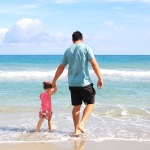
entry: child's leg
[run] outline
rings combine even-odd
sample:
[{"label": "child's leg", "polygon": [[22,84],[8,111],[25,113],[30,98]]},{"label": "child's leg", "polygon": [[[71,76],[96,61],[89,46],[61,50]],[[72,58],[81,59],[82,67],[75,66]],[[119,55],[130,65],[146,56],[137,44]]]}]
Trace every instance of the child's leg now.
[{"label": "child's leg", "polygon": [[40,130],[41,124],[43,123],[44,119],[45,118],[40,118],[40,120],[38,122],[36,132],[39,132]]},{"label": "child's leg", "polygon": [[48,124],[49,130],[52,130],[52,115],[50,119],[48,119]]}]

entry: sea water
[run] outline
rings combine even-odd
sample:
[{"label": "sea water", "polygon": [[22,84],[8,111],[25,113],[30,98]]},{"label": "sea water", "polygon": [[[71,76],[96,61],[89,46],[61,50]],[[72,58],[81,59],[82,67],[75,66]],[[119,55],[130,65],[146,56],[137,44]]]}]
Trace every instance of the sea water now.
[{"label": "sea water", "polygon": [[[55,72],[62,59],[62,55],[1,55],[0,58],[0,142],[9,141],[52,141],[73,139],[72,133],[74,130],[71,111],[73,107],[71,105],[70,94],[67,81],[67,65],[63,73],[57,82],[58,92],[52,96],[53,108],[53,124],[54,130],[50,132],[47,129],[47,121],[46,119],[42,125],[40,134],[35,132],[36,127],[39,117],[38,115],[40,107],[40,101],[39,96],[43,89],[42,85],[43,81],[52,81]],[[78,138],[85,138],[89,140],[94,140],[117,139],[128,140],[150,141],[150,56],[141,56],[107,55],[95,55],[100,67],[104,82],[103,88],[99,90],[96,86],[97,82],[97,78],[89,63],[90,75],[94,84],[94,88],[96,89],[96,100],[95,107],[91,115],[85,124],[86,132]],[[85,106],[83,103],[81,110],[81,114]]]}]

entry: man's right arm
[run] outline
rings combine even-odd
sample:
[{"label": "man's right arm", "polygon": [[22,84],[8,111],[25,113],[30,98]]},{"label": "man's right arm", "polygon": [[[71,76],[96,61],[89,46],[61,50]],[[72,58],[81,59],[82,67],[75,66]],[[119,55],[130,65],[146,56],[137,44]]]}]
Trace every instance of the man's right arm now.
[{"label": "man's right arm", "polygon": [[93,59],[90,59],[90,62],[94,71],[98,78],[97,87],[100,88],[103,86],[103,81],[102,77],[99,66],[95,58],[91,58]]},{"label": "man's right arm", "polygon": [[57,80],[64,70],[65,66],[61,64],[60,63],[59,67],[58,67],[53,80],[52,82],[52,86],[55,87],[56,86],[56,82]]}]

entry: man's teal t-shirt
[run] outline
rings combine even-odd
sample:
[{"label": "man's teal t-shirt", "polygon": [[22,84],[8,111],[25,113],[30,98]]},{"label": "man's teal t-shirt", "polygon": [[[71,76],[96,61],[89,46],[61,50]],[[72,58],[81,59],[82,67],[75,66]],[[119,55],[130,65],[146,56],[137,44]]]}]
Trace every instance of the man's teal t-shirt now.
[{"label": "man's teal t-shirt", "polygon": [[61,64],[65,66],[68,64],[69,65],[68,72],[68,82],[69,86],[82,87],[86,86],[92,83],[90,76],[89,77],[88,63],[90,59],[95,58],[92,50],[89,46],[83,43],[77,43],[79,44],[74,44],[65,51]]}]

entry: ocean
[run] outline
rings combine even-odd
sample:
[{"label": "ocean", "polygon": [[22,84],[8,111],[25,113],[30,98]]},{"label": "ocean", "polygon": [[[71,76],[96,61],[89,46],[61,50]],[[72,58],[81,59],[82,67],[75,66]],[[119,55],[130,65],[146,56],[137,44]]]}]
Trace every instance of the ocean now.
[{"label": "ocean", "polygon": [[[73,107],[71,105],[70,94],[67,81],[67,66],[61,77],[58,80],[57,84],[58,90],[56,94],[52,96],[53,108],[53,121],[54,131],[47,131],[47,121],[45,120],[39,133],[35,132],[36,126],[39,119],[40,100],[39,97],[40,93],[43,92],[42,81],[52,81],[53,77],[58,66],[62,59],[62,55],[0,55],[0,142],[16,142],[21,141],[25,142],[40,141],[50,141],[67,140],[76,138],[72,136],[72,132],[74,131],[71,112]],[[89,63],[90,74],[96,90],[96,100],[95,107],[85,126],[87,132],[79,137],[78,138],[83,138],[89,140],[101,141],[102,140],[112,139],[146,141],[150,141],[150,55],[95,55],[96,58],[100,66],[104,82],[103,88],[99,90],[96,86],[97,82],[97,78],[93,71]],[[82,113],[84,107],[84,103],[81,110]]]}]

